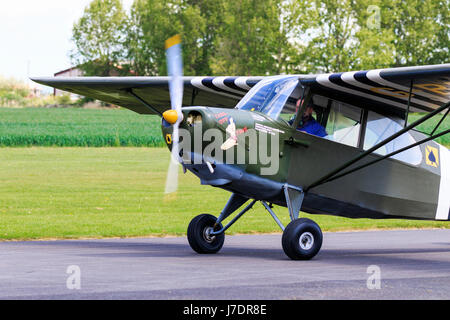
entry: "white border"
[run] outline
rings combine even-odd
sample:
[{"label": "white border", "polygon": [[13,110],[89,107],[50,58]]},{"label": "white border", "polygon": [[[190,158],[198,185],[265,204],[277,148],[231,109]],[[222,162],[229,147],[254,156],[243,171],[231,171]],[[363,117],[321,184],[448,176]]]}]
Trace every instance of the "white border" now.
[{"label": "white border", "polygon": [[435,220],[449,220],[450,198],[450,154],[449,150],[445,147],[440,145],[439,151],[440,155],[439,161],[441,170],[441,178],[440,182],[438,203]]}]

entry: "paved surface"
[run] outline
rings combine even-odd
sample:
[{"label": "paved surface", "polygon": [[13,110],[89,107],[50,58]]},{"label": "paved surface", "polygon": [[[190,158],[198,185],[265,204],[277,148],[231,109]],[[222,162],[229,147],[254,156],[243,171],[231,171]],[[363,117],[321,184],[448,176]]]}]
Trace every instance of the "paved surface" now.
[{"label": "paved surface", "polygon": [[[0,299],[450,299],[450,230],[410,230],[336,233],[325,233],[322,251],[312,261],[291,261],[284,254],[281,247],[281,235],[254,235],[228,236],[221,252],[215,255],[198,255],[191,250],[185,238],[156,238],[22,242],[0,242]],[[80,268],[80,289],[67,289],[67,281],[71,274],[65,273],[71,264]],[[372,273],[366,273],[371,265],[378,265],[381,274],[380,289],[368,289],[367,282]],[[76,273],[69,280],[76,278]]]}]

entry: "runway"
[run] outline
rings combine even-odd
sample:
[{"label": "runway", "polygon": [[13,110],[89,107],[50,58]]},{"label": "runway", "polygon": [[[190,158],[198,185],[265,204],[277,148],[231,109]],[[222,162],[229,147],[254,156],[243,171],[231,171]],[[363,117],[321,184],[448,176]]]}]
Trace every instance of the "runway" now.
[{"label": "runway", "polygon": [[222,250],[216,255],[198,255],[192,251],[185,238],[153,238],[11,242],[0,242],[0,299],[234,299],[450,299],[450,230],[408,230],[325,233],[322,249],[312,261],[291,261],[285,256],[281,246],[281,234],[269,235],[245,235],[227,236]]}]

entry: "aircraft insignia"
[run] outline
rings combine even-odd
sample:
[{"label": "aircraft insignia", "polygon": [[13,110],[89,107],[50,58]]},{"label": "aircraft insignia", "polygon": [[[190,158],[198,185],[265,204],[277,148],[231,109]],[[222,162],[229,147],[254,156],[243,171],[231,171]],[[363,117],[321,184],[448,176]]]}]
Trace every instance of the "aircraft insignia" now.
[{"label": "aircraft insignia", "polygon": [[438,152],[437,148],[431,147],[432,146],[427,146],[425,147],[426,151],[426,164],[432,166],[436,168],[439,166],[439,159]]}]

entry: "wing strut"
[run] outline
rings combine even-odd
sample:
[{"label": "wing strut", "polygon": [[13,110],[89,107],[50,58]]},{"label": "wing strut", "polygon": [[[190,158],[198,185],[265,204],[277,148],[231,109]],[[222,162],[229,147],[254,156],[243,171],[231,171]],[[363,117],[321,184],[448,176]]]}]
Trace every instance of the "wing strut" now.
[{"label": "wing strut", "polygon": [[136,98],[144,105],[150,109],[154,112],[158,114],[162,117],[162,113],[152,106],[145,101],[135,93],[134,94],[133,88],[130,88],[125,90]]},{"label": "wing strut", "polygon": [[413,86],[413,79],[411,79],[410,84],[410,86],[408,100],[407,108],[405,114],[405,122],[404,126],[406,127],[408,122],[408,118],[410,110],[411,99]]},{"label": "wing strut", "polygon": [[[366,167],[394,155],[431,140],[446,134],[450,132],[450,129],[429,137],[413,144],[391,153],[373,161],[340,174],[338,174],[358,161],[373,153],[373,152],[410,130],[416,127],[430,118],[450,107],[450,102],[447,103],[423,117],[377,144],[353,159],[347,162],[321,178],[304,189],[306,193],[311,189],[320,185],[334,180]],[[448,114],[448,110],[444,117]],[[437,129],[439,122],[435,129]],[[442,118],[440,122],[442,122]],[[432,133],[434,133],[434,129]]]}]

